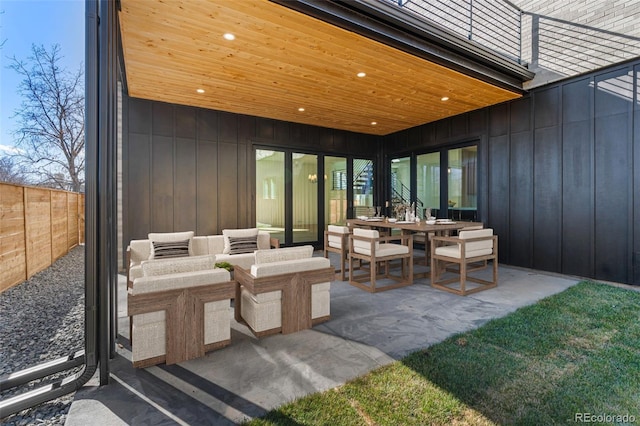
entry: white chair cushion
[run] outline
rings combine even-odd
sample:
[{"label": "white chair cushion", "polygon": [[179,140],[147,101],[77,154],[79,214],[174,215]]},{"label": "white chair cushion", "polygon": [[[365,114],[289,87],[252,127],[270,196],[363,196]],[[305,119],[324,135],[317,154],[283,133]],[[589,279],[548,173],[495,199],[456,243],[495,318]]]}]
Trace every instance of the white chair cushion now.
[{"label": "white chair cushion", "polygon": [[289,260],[293,260],[311,258],[313,254],[313,246],[309,245],[297,247],[278,248],[276,249],[259,250],[255,252],[255,264],[260,264],[277,262]]},{"label": "white chair cushion", "polygon": [[180,273],[214,269],[215,265],[215,256],[209,255],[203,255],[201,256],[195,256],[179,258],[161,259],[157,259],[153,261],[146,261],[141,264],[143,276],[154,276]]},{"label": "white chair cushion", "polygon": [[[437,247],[434,254],[460,259],[461,258],[460,247],[459,245],[453,245],[449,246]],[[488,249],[484,249],[469,251],[468,249],[466,252],[466,257],[467,259],[475,257],[487,255],[492,254],[493,250],[492,247]]]},{"label": "white chair cushion", "polygon": [[149,240],[131,240],[129,245],[130,251],[130,256],[131,266],[135,265],[139,265],[143,261],[148,260],[150,255],[150,245]]},{"label": "white chair cushion", "polygon": [[267,250],[271,248],[271,246],[270,242],[271,236],[268,232],[264,231],[260,231],[258,232],[257,245],[259,250]]},{"label": "white chair cushion", "polygon": [[188,254],[189,256],[193,255],[192,246],[191,242],[194,236],[194,231],[186,231],[184,232],[158,233],[149,233],[148,238],[150,246],[150,251],[149,260],[153,259],[155,258],[154,247],[153,242],[163,243],[167,243],[184,241],[188,241]]},{"label": "white chair cushion", "polygon": [[263,264],[255,264],[251,266],[251,274],[257,278],[291,273],[302,272],[330,267],[330,260],[323,257],[314,257],[308,258],[282,261]]},{"label": "white chair cushion", "polygon": [[[328,246],[333,248],[342,249],[342,243],[343,237],[336,235],[328,235]],[[328,225],[328,232],[341,234],[346,235],[350,234],[350,228],[345,226]]]},{"label": "white chair cushion", "polygon": [[246,229],[223,229],[224,245],[223,254],[229,254],[230,250],[230,246],[229,237],[249,237],[258,235],[258,228],[248,228]]},{"label": "white chair cushion", "polygon": [[384,243],[379,245],[379,247],[375,249],[376,254],[376,258],[395,255],[409,254],[409,247],[404,245],[388,243]]},{"label": "white chair cushion", "polygon": [[144,276],[136,279],[133,284],[132,288],[128,290],[134,295],[158,291],[187,288],[230,281],[230,274],[227,270],[220,268],[197,271],[193,271],[175,274],[170,274],[154,276]]},{"label": "white chair cushion", "polygon": [[[371,242],[355,239],[353,241],[354,248],[354,252],[367,255],[371,255]],[[358,228],[354,228],[353,233],[354,236],[359,236],[368,238],[375,239],[379,238],[379,232],[376,230],[370,230]],[[381,243],[375,241],[375,247],[376,253]]]},{"label": "white chair cushion", "polygon": [[[473,241],[465,244],[465,259],[492,254],[493,250],[493,241],[489,239],[481,241]],[[493,236],[493,229],[489,228],[485,228],[487,229],[460,231],[458,238],[462,240],[465,240],[477,238],[485,238]],[[436,247],[435,254],[445,256],[461,259],[461,245],[459,244]]]},{"label": "white chair cushion", "polygon": [[346,226],[332,225],[328,225],[328,231],[331,232],[337,233],[348,234],[350,233],[350,228]]}]

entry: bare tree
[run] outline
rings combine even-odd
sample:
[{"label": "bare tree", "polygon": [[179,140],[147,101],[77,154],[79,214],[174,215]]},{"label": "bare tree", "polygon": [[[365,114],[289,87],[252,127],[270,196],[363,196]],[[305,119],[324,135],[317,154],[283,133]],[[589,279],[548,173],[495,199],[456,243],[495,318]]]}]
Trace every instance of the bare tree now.
[{"label": "bare tree", "polygon": [[19,165],[25,166],[35,183],[78,192],[83,190],[84,182],[84,90],[82,66],[74,74],[60,67],[60,47],[56,43],[49,51],[42,46],[32,46],[32,56],[25,62],[13,57],[9,67],[22,76],[23,80],[18,87],[18,92],[22,97],[22,104],[13,117],[18,118],[19,126],[14,133],[14,144],[21,149],[13,156]]},{"label": "bare tree", "polygon": [[23,184],[27,182],[24,170],[22,167],[16,165],[10,156],[4,156],[0,158],[0,182],[4,182],[18,184]]}]

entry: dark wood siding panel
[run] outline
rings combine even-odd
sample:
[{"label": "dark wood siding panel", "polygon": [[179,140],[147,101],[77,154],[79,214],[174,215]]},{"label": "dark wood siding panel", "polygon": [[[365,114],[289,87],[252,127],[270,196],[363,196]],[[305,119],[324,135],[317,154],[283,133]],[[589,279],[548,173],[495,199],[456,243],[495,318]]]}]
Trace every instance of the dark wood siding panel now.
[{"label": "dark wood siding panel", "polygon": [[178,137],[194,139],[196,135],[196,109],[194,108],[182,106],[177,106],[175,110],[175,136]]},{"label": "dark wood siding panel", "polygon": [[216,111],[208,110],[198,109],[196,115],[196,122],[197,138],[201,140],[207,140],[215,142],[218,140],[218,115]]},{"label": "dark wood siding panel", "polygon": [[128,124],[128,131],[134,134],[150,134],[152,123],[152,103],[148,101],[134,98],[127,98],[128,108],[127,107]]},{"label": "dark wood siding panel", "polygon": [[534,124],[535,128],[541,128],[555,126],[560,123],[560,88],[556,86],[535,93],[534,100],[535,115]]},{"label": "dark wood siding panel", "polygon": [[533,145],[530,132],[521,132],[511,136],[510,159],[509,211],[510,215],[509,224],[509,245],[511,253],[510,262],[516,266],[532,267],[532,222],[534,210],[533,203]]},{"label": "dark wood siding panel", "polygon": [[164,136],[154,136],[152,143],[152,151],[151,192],[152,196],[151,203],[151,232],[171,232],[175,230],[173,220],[174,173],[173,160],[173,138]]},{"label": "dark wood siding panel", "polygon": [[451,137],[455,139],[455,138],[459,138],[468,135],[468,114],[461,114],[451,118]]},{"label": "dark wood siding panel", "polygon": [[150,206],[151,202],[150,193],[150,178],[151,174],[150,161],[150,135],[146,134],[130,133],[128,140],[128,158],[135,159],[135,161],[128,161],[128,209],[127,213],[128,221],[128,227],[130,234],[125,241],[129,241],[132,239],[146,239],[147,235],[150,231]]},{"label": "dark wood siding panel", "polygon": [[531,98],[523,98],[510,103],[510,130],[511,134],[519,133],[531,130]]},{"label": "dark wood siding panel", "polygon": [[174,230],[195,231],[197,227],[196,212],[197,205],[196,176],[196,142],[192,139],[176,138],[175,173],[174,220]]},{"label": "dark wood siding panel", "polygon": [[593,188],[593,154],[592,120],[565,123],[563,127],[562,208],[562,272],[567,274],[587,276],[593,276],[593,239],[594,217]]},{"label": "dark wood siding panel", "polygon": [[626,67],[596,76],[596,102],[595,117],[597,118],[620,114],[627,114],[629,113],[633,95],[633,82],[631,70]]},{"label": "dark wood siding panel", "polygon": [[488,172],[489,178],[489,187],[488,192],[489,196],[488,209],[488,227],[494,228],[494,234],[499,235],[499,253],[500,261],[509,263],[509,252],[510,254],[509,235],[509,144],[507,136],[493,137],[489,139],[489,168]]},{"label": "dark wood siding panel", "polygon": [[274,127],[275,125],[275,121],[270,119],[264,118],[256,118],[256,136],[261,139],[273,140],[275,135],[275,131]]},{"label": "dark wood siding panel", "polygon": [[237,142],[238,138],[238,115],[236,114],[226,112],[218,111],[218,141],[233,142]]},{"label": "dark wood siding panel", "polygon": [[218,226],[218,210],[217,177],[218,173],[217,166],[217,144],[204,141],[199,141],[197,147],[197,172],[196,195],[197,203],[196,212],[197,218],[196,235],[210,235],[222,233]]},{"label": "dark wood siding panel", "polygon": [[505,103],[500,105],[489,108],[489,136],[497,136],[504,135],[508,134],[509,124],[509,105]]},{"label": "dark wood siding panel", "polygon": [[628,196],[630,176],[632,170],[629,156],[628,119],[628,114],[620,114],[596,119],[595,124],[595,208],[596,215],[595,228],[595,278],[624,282],[628,282],[627,264],[629,260],[628,241],[630,219],[629,215],[630,201]]},{"label": "dark wood siding panel", "polygon": [[153,103],[152,110],[153,115],[152,119],[153,123],[153,130],[152,128],[153,135],[164,136],[168,136],[170,137],[174,135],[174,106],[166,103]]},{"label": "dark wood siding panel", "polygon": [[469,131],[471,135],[483,134],[486,133],[487,121],[487,108],[480,110],[476,110],[469,113]]},{"label": "dark wood siding panel", "polygon": [[[436,131],[435,137],[437,141],[441,143],[446,141],[450,138],[451,132],[451,127],[452,123],[451,118],[447,120],[440,120],[435,123],[435,133]],[[408,136],[408,131],[407,134]]]},{"label": "dark wood siding panel", "polygon": [[219,230],[232,229],[247,226],[239,221],[238,212],[238,197],[243,197],[248,194],[238,194],[238,173],[246,173],[246,170],[238,171],[238,145],[229,143],[218,143],[218,189],[217,194],[218,206]]},{"label": "dark wood siding panel", "polygon": [[574,82],[568,83],[562,86],[562,92],[563,106],[562,111],[563,123],[569,123],[577,121],[583,121],[592,119],[593,115],[593,79],[589,77]]},{"label": "dark wood siding panel", "polygon": [[254,226],[252,219],[252,212],[255,208],[255,202],[253,201],[255,196],[254,185],[250,185],[249,178],[250,164],[249,162],[254,158],[250,155],[251,145],[243,143],[239,143],[237,152],[238,156],[237,162],[238,166],[237,179],[238,177],[238,194],[240,195],[237,200],[238,216],[239,223],[245,223]]},{"label": "dark wood siding panel", "polygon": [[561,190],[562,185],[561,174],[562,149],[559,136],[559,127],[548,127],[543,129],[536,129],[534,147],[534,210],[533,215],[534,257],[533,268],[549,271],[558,271],[560,267],[560,257],[561,217],[562,213]]},{"label": "dark wood siding panel", "polygon": [[631,121],[632,117],[633,83],[630,68],[624,67],[601,74],[595,77],[595,166],[595,196],[596,218],[595,241],[596,245],[595,258],[595,277],[628,283],[631,277],[632,249],[630,228],[632,221],[631,211],[633,195],[631,191],[632,176]]}]

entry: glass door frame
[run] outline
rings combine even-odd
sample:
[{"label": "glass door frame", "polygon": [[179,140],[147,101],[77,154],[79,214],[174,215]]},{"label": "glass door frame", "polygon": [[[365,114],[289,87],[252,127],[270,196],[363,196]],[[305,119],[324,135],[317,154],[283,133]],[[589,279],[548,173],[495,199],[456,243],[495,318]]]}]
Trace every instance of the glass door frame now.
[{"label": "glass door frame", "polygon": [[[429,149],[424,149],[407,152],[403,151],[385,155],[385,169],[386,183],[385,187],[386,191],[386,200],[391,200],[393,190],[391,186],[392,184],[391,174],[392,166],[392,160],[398,158],[410,158],[410,203],[415,203],[417,198],[417,156],[425,154],[436,153],[440,153],[440,194],[438,212],[437,218],[448,218],[449,182],[448,170],[449,158],[449,151],[473,146],[477,146],[477,160],[478,164],[476,180],[477,185],[481,186],[483,182],[480,175],[482,148],[483,144],[481,138],[474,138],[474,139],[448,145],[443,145],[435,146]],[[476,220],[478,220],[482,198],[479,194],[483,194],[478,186],[477,192],[478,196],[476,208]]]},{"label": "glass door frame", "polygon": [[[347,163],[347,182],[351,183],[353,179],[353,161],[357,159],[369,160],[373,163],[374,177],[374,205],[377,200],[380,186],[375,184],[376,180],[380,175],[378,171],[376,158],[350,154],[344,155],[332,152],[321,152],[288,146],[281,146],[255,140],[250,143],[252,159],[248,177],[250,188],[252,210],[251,221],[256,225],[256,199],[257,189],[256,178],[257,174],[256,167],[256,150],[268,150],[284,153],[285,198],[284,203],[284,241],[280,241],[281,246],[312,245],[316,248],[322,248],[324,243],[324,231],[327,225],[327,219],[325,215],[325,191],[326,181],[318,177],[325,176],[325,157],[334,157],[345,158]],[[317,156],[317,173],[318,179],[317,184],[317,219],[318,225],[317,240],[313,241],[293,243],[293,153],[307,154]],[[354,204],[354,193],[352,185],[347,184],[347,219],[353,218]]]}]

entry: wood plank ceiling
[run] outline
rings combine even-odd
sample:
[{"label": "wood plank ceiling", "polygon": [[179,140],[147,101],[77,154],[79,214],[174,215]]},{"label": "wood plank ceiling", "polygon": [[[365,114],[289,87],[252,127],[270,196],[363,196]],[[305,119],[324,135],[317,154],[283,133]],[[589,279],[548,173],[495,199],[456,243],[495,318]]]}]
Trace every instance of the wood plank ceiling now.
[{"label": "wood plank ceiling", "polygon": [[[128,93],[134,97],[378,135],[383,135],[516,98],[521,95],[479,80],[265,0],[121,0],[120,20]],[[234,34],[235,40],[224,39],[224,33]],[[360,72],[366,73],[366,77],[357,77]]]}]

